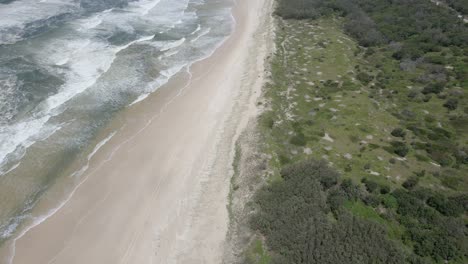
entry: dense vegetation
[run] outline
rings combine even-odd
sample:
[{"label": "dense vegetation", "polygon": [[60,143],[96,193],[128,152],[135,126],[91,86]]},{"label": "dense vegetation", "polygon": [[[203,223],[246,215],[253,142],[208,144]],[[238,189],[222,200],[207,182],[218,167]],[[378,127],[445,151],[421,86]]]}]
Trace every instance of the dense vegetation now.
[{"label": "dense vegetation", "polygon": [[266,86],[267,110],[259,120],[272,158],[270,165],[274,171],[268,184],[257,193],[251,224],[270,255],[268,261],[258,262],[251,258],[247,261],[254,263],[468,263],[468,96],[468,26],[458,14],[466,14],[466,0],[446,0],[442,6],[428,0],[279,0],[276,13],[280,17],[277,38],[278,51],[272,62],[272,81]]},{"label": "dense vegetation", "polygon": [[273,254],[273,263],[379,263],[404,263],[404,254],[394,243],[386,238],[384,229],[373,222],[360,219],[341,209],[342,203],[347,197],[356,195],[353,191],[354,186],[348,187],[337,185],[337,173],[327,167],[325,163],[310,160],[285,168],[282,172],[284,181],[276,182],[260,191],[257,196],[257,202],[260,207],[260,212],[252,219],[253,227],[266,236],[268,247],[279,254]]},{"label": "dense vegetation", "polygon": [[444,2],[448,4],[451,7],[459,12],[464,15],[467,15],[468,13],[468,0],[445,0]]},{"label": "dense vegetation", "polygon": [[[252,227],[265,236],[267,245],[273,252],[272,263],[401,263],[430,263],[426,260],[431,258],[437,261],[462,259],[467,250],[465,225],[458,217],[466,210],[468,195],[458,196],[448,198],[426,189],[410,192],[399,189],[389,193],[388,186],[383,186],[368,180],[364,181],[366,189],[350,180],[341,181],[338,173],[326,165],[324,161],[306,160],[284,168],[281,173],[282,180],[265,187],[258,192],[256,200],[259,209],[252,219]],[[392,227],[394,222],[399,222],[406,230],[402,238],[414,244],[414,253],[409,253],[387,236],[388,229]],[[382,211],[381,215],[365,207],[364,204]],[[345,207],[347,205],[357,211],[356,215],[351,214]],[[371,215],[366,220],[360,215]],[[378,223],[387,223],[387,227]]]},{"label": "dense vegetation", "polygon": [[409,58],[416,59],[431,51],[436,51],[443,47],[455,46],[462,47],[468,43],[468,29],[464,22],[460,19],[449,9],[439,7],[425,0],[296,0],[281,0],[276,13],[284,18],[294,18],[298,19],[315,18],[334,13],[338,13],[346,18],[345,27],[347,33],[356,38],[362,46],[377,46],[385,43],[396,42],[403,42],[401,47],[397,51],[402,58]]}]

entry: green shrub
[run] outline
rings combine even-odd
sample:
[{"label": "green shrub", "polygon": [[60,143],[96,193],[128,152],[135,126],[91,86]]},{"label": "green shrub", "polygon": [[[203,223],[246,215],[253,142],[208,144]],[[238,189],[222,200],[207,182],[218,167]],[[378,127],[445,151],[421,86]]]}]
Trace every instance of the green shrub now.
[{"label": "green shrub", "polygon": [[380,188],[380,193],[382,194],[386,194],[390,193],[391,190],[389,186],[385,185],[381,185]]},{"label": "green shrub", "polygon": [[392,130],[391,135],[395,137],[405,138],[404,137],[406,136],[406,132],[401,128],[396,128]]},{"label": "green shrub", "polygon": [[443,106],[447,108],[447,109],[452,111],[457,109],[458,105],[458,100],[454,98],[449,98],[444,104]]},{"label": "green shrub", "polygon": [[427,204],[432,207],[438,211],[442,214],[448,216],[453,216],[457,217],[461,215],[464,211],[464,208],[458,203],[454,200],[453,199],[449,199],[446,197],[440,194],[428,198],[430,199],[427,200]]},{"label": "green shrub", "polygon": [[264,127],[270,129],[272,129],[274,125],[274,121],[273,114],[274,116],[273,112],[269,111],[270,112],[265,112],[265,113],[261,115],[260,120],[260,124]]},{"label": "green shrub", "polygon": [[324,190],[327,190],[336,185],[337,185],[339,177],[339,174],[335,172],[331,171],[328,173],[321,174],[319,180]]},{"label": "green shrub", "polygon": [[368,196],[364,197],[363,202],[367,205],[375,208],[375,207],[379,206],[380,202],[380,200],[377,196],[373,195],[366,195]]},{"label": "green shrub", "polygon": [[381,203],[387,208],[397,208],[398,204],[398,203],[394,196],[393,196],[389,194],[386,194],[381,196]]},{"label": "green shrub", "polygon": [[445,65],[445,58],[443,56],[439,55],[427,55],[424,57],[425,61],[426,61],[430,63],[443,65],[444,63]]},{"label": "green shrub", "polygon": [[329,192],[327,199],[327,203],[332,211],[336,213],[338,209],[340,209],[344,204],[347,200],[347,196],[342,189],[334,189]]},{"label": "green shrub", "polygon": [[420,179],[416,176],[411,176],[404,182],[403,182],[402,186],[407,189],[412,189],[418,184],[419,180]]},{"label": "green shrub", "polygon": [[280,153],[279,155],[278,153],[278,160],[281,165],[285,165],[289,163],[291,161],[289,157],[286,155]]},{"label": "green shrub", "polygon": [[375,182],[371,180],[368,180],[366,177],[365,179],[364,177],[363,182],[365,186],[367,191],[371,193],[375,192],[379,190],[379,184],[378,184]]},{"label": "green shrub", "polygon": [[302,133],[298,133],[290,139],[290,143],[297,146],[305,146],[307,143],[307,141],[304,134]]},{"label": "green shrub", "polygon": [[391,142],[392,149],[393,153],[394,153],[401,157],[405,157],[408,154],[409,150],[409,149],[404,142],[398,141],[395,141]]},{"label": "green shrub", "polygon": [[360,72],[359,74],[358,72],[357,79],[360,81],[364,84],[366,85],[370,83],[373,79],[373,76],[370,75],[364,72]]},{"label": "green shrub", "polygon": [[435,83],[431,83],[425,86],[422,91],[423,94],[429,94],[431,93],[438,94],[443,91],[445,87],[445,83],[443,82],[433,82]]},{"label": "green shrub", "polygon": [[361,190],[360,186],[356,184],[350,179],[344,179],[340,186],[341,188],[344,192],[349,200],[355,200],[360,198],[362,193]]},{"label": "green shrub", "polygon": [[418,161],[426,162],[430,161],[430,157],[429,159],[427,156],[420,154],[416,153],[415,156]]}]

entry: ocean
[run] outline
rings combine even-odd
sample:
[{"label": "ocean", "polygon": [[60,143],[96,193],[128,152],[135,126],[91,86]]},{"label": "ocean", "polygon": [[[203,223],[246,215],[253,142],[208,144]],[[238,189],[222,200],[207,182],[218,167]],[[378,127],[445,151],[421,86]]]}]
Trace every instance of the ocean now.
[{"label": "ocean", "polygon": [[[30,225],[42,221],[51,214],[35,215],[31,213],[37,203],[58,180],[69,181],[71,187],[63,192],[71,192],[88,168],[88,163],[94,154],[114,136],[115,131],[96,142],[96,138],[104,126],[122,110],[140,102],[167,82],[176,74],[182,71],[188,71],[191,64],[209,56],[228,37],[234,26],[231,10],[234,0],[0,0],[0,243],[13,238]],[[70,173],[65,173],[72,162],[78,161],[82,164],[81,169]],[[57,207],[62,201],[56,201]]]}]

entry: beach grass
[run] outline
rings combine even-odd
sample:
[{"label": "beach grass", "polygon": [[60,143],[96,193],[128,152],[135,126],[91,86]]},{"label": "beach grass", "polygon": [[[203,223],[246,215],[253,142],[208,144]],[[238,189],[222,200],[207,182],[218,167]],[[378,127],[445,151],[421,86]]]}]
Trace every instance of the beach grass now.
[{"label": "beach grass", "polygon": [[[439,165],[429,157],[426,152],[412,147],[404,158],[392,152],[391,143],[400,140],[390,135],[393,129],[403,126],[400,119],[393,114],[409,105],[406,92],[412,84],[411,80],[418,72],[400,72],[398,63],[388,58],[383,52],[370,56],[343,32],[341,18],[330,17],[312,21],[279,20],[277,42],[277,52],[272,64],[272,79],[266,86],[266,96],[269,100],[269,110],[262,115],[260,124],[268,142],[269,152],[277,157],[270,162],[273,168],[309,157],[327,160],[346,177],[359,181],[363,178],[370,177],[377,181],[397,187],[417,171],[439,171]],[[433,98],[429,103],[412,105],[412,112],[422,120],[429,115],[436,120],[446,120],[446,110],[443,106],[443,99]],[[374,77],[382,72],[386,74],[393,73],[391,82],[387,85],[394,89],[378,87]],[[429,187],[445,188],[436,177],[428,172],[420,183]],[[405,141],[408,145],[415,141],[416,137],[412,131],[407,130]],[[372,81],[366,83],[360,80],[363,74],[373,77]],[[370,65],[379,61],[383,66],[377,70]],[[278,174],[274,174],[271,179],[277,179]]]}]

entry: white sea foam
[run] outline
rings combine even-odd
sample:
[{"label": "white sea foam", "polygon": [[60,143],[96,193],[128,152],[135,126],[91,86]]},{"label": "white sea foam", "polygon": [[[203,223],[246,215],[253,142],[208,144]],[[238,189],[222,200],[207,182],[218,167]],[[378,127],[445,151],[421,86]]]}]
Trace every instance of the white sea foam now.
[{"label": "white sea foam", "polygon": [[7,155],[12,153],[20,147],[26,148],[32,144],[33,138],[41,129],[48,120],[50,118],[46,116],[41,118],[36,119],[32,119],[25,122],[21,122],[10,126],[0,126],[0,158],[1,166]]},{"label": "white sea foam", "polygon": [[[67,30],[62,30],[66,35],[54,35],[55,39],[46,41],[41,45],[31,45],[31,52],[39,63],[59,76],[64,76],[65,84],[53,95],[39,105],[34,111],[34,117],[39,123],[35,126],[35,120],[27,119],[20,122],[25,126],[13,128],[26,131],[27,135],[17,135],[16,149],[23,149],[44,136],[38,137],[37,135],[50,135],[60,129],[60,125],[55,126],[50,124],[51,118],[63,112],[68,106],[68,102],[85,92],[85,98],[91,98],[99,91],[107,89],[109,97],[116,93],[133,94],[136,98],[129,106],[145,100],[150,94],[169,81],[172,77],[183,69],[187,69],[193,63],[210,56],[223,42],[216,23],[208,21],[197,20],[196,13],[185,13],[189,1],[181,0],[144,0],[131,2],[129,8],[110,10],[92,15],[87,18],[67,22]],[[151,48],[146,45],[151,45],[164,52],[154,69],[160,70],[160,76],[150,83],[136,75],[120,76],[131,80],[127,82],[109,82],[110,78],[115,78],[120,72],[141,73],[137,70],[133,71],[132,65],[138,65],[130,57],[135,49],[130,49],[126,52],[120,52],[134,44],[142,44],[142,51],[146,52]],[[79,187],[87,179],[83,179],[56,208],[51,209],[39,217],[31,218],[26,228],[18,231],[15,235],[15,241],[35,226],[40,224],[64,206]],[[169,42],[157,41],[153,35],[157,32],[167,33],[171,27],[177,33],[178,28],[185,30],[186,38]],[[114,136],[115,132],[96,145],[86,158],[88,162],[73,176],[82,175],[89,170],[89,161]],[[112,45],[106,40],[116,36],[115,44],[129,37],[133,38],[143,34],[148,34],[126,44]],[[13,224],[6,229],[0,227],[2,231],[7,230],[10,236],[18,226]],[[128,63],[115,59],[122,55]],[[187,28],[192,28],[198,27],[191,33],[186,32]],[[99,105],[101,98],[97,97],[93,103]],[[149,57],[144,63],[155,63]],[[17,133],[15,129],[10,129],[11,134]],[[119,34],[124,31],[123,39]],[[108,86],[106,83],[117,84]],[[25,128],[31,124],[31,129]],[[186,41],[193,38],[191,42]],[[2,149],[0,144],[0,155]]]},{"label": "white sea foam", "polygon": [[169,51],[164,54],[163,57],[168,58],[175,55],[179,53],[179,51],[177,50],[172,50],[174,51]]},{"label": "white sea foam", "polygon": [[212,28],[208,28],[204,30],[203,30],[201,34],[197,36],[193,39],[190,42],[192,43],[197,41],[204,36],[210,33],[211,29]]},{"label": "white sea foam", "polygon": [[178,40],[173,42],[166,42],[166,44],[163,44],[160,50],[161,51],[167,51],[178,47],[182,45],[186,40],[185,38],[182,38]]},{"label": "white sea foam", "polygon": [[64,47],[63,53],[66,54],[72,53],[67,65],[69,71],[67,75],[67,83],[62,87],[58,93],[47,98],[43,105],[45,108],[44,112],[47,114],[52,114],[51,112],[85,90],[92,86],[102,74],[108,71],[117,53],[126,47],[120,47],[110,48],[105,43],[97,42],[89,42],[79,50],[73,51],[68,49],[68,47]]},{"label": "white sea foam", "polygon": [[[136,43],[152,41],[152,45],[159,46],[161,51],[167,51],[162,58],[168,58],[178,53],[178,49],[186,42],[185,38],[170,42],[161,42],[153,41],[154,35],[142,37],[122,46],[111,46],[106,42],[94,37],[96,31],[103,31],[102,25],[116,20],[125,21],[126,16],[133,17],[132,12],[147,14],[162,1],[158,0],[131,2],[128,10],[130,14],[115,13],[111,10],[83,19],[70,23],[76,31],[85,28],[90,30],[77,35],[72,29],[69,33],[50,42],[44,43],[42,47],[34,46],[34,50],[37,61],[44,61],[44,65],[53,65],[61,67],[54,69],[59,74],[66,77],[66,82],[57,93],[49,97],[37,107],[32,118],[27,119],[12,125],[0,128],[0,162],[4,161],[6,156],[19,149],[27,147],[34,143],[35,135],[42,133],[51,117],[57,116],[65,110],[64,105],[78,95],[93,87],[102,75],[109,70],[118,53]],[[179,19],[174,19],[173,14],[180,16],[190,1],[171,2],[169,6],[165,0],[164,5],[160,9],[154,9],[159,12],[167,11],[170,6],[172,8],[164,18],[157,16],[159,20],[156,24],[168,20],[183,21]],[[146,97],[145,93],[152,92],[155,87],[159,87],[183,67],[186,66],[186,62],[180,66],[162,71],[163,78],[153,82],[150,89],[144,89],[139,101]],[[208,28],[190,42],[193,43],[209,33],[212,29]],[[195,34],[202,30],[202,26],[197,23],[197,29],[190,34]],[[170,70],[176,69],[175,73]],[[173,25],[178,22],[172,22]]]},{"label": "white sea foam", "polygon": [[146,99],[150,94],[151,93],[146,93],[142,94],[135,100],[131,103],[128,105],[130,106],[134,105]]},{"label": "white sea foam", "polygon": [[[32,51],[37,61],[43,61],[42,65],[51,65],[60,66],[61,68],[54,69],[57,73],[66,77],[66,82],[57,93],[49,97],[36,108],[33,117],[19,122],[10,126],[0,127],[0,164],[5,161],[5,157],[19,148],[25,148],[33,143],[34,136],[41,133],[41,129],[45,127],[50,118],[59,114],[64,110],[62,106],[75,97],[92,87],[104,73],[108,71],[116,57],[117,53],[134,44],[152,40],[154,35],[144,36],[125,45],[113,47],[100,39],[96,39],[95,35],[106,30],[112,30],[112,26],[107,29],[101,26],[118,24],[119,29],[128,27],[131,32],[133,29],[129,22],[148,19],[143,17],[159,4],[160,0],[146,0],[142,1],[131,2],[125,14],[113,12],[109,10],[70,23],[69,33],[50,42],[42,43],[43,47],[35,45]],[[12,26],[19,27],[18,25],[27,23],[39,18],[53,15],[74,6],[65,1],[55,0],[46,2],[51,5],[50,11],[45,4],[39,5],[33,1],[19,0],[0,9],[0,15],[5,14],[0,20],[0,26]],[[167,6],[170,15],[179,15],[174,17],[166,16],[149,24],[156,24],[165,23],[172,19],[171,27],[175,24],[174,19],[181,15],[188,2],[184,0]],[[181,40],[166,48],[169,49],[180,45],[186,40]],[[18,17],[18,13],[26,12],[30,15],[26,17]]]},{"label": "white sea foam", "polygon": [[[0,230],[4,230],[0,234],[0,238],[4,239],[7,238],[11,237],[14,233],[19,225],[20,225],[21,221],[29,217],[29,215],[22,214],[20,215],[15,217],[11,219],[10,220],[6,226],[0,226]],[[31,209],[34,205],[34,203],[28,203],[29,205],[22,210],[25,212]]]},{"label": "white sea foam", "polygon": [[[49,97],[43,102],[39,106],[40,111],[30,118],[24,121],[8,126],[4,126],[0,127],[0,164],[4,161],[7,156],[20,148],[27,148],[39,139],[51,135],[46,131],[53,131],[55,127],[47,127],[46,124],[50,118],[61,113],[63,109],[58,108],[64,104],[89,88],[96,82],[103,73],[107,72],[119,51],[123,50],[136,43],[150,40],[155,36],[146,36],[119,47],[109,48],[106,44],[98,42],[85,41],[79,45],[75,45],[71,41],[69,46],[65,46],[60,50],[57,45],[51,45],[55,52],[50,51],[51,57],[49,58],[53,60],[68,53],[70,55],[61,62],[57,60],[54,64],[63,63],[70,70],[67,74],[67,83],[63,85],[58,93]],[[58,54],[54,57],[53,53]]]},{"label": "white sea foam", "polygon": [[152,93],[165,84],[175,75],[188,65],[189,64],[185,63],[183,64],[177,65],[170,68],[166,70],[161,71],[161,76],[156,79],[149,84],[145,90],[146,92],[142,94],[135,100],[127,106],[129,107],[138,103],[144,100]]},{"label": "white sea foam", "polygon": [[95,28],[100,25],[103,21],[102,16],[104,15],[102,14],[98,14],[90,18],[85,19],[81,19],[77,21],[80,25],[81,27],[78,29],[81,31],[86,31]]},{"label": "white sea foam", "polygon": [[4,77],[0,80],[0,99],[1,105],[0,105],[2,112],[0,118],[0,124],[8,123],[17,112],[17,98],[16,98],[17,87],[22,85],[16,76],[8,76]]},{"label": "white sea foam", "polygon": [[[164,78],[159,78],[154,81],[150,84],[146,90],[148,92],[141,95],[128,106],[131,106],[140,102],[147,98],[150,94],[169,81],[170,78],[179,72],[185,67],[190,75],[189,68],[195,63],[203,60],[211,56],[228,38],[228,35],[222,39],[215,45],[213,49],[207,51],[204,56],[202,56],[199,58],[188,62],[182,65],[175,66],[169,69],[162,71],[161,74]],[[195,38],[190,41],[190,43],[196,42],[211,32],[211,28],[208,28]],[[180,52],[177,49],[172,52],[167,52],[164,56],[160,56],[159,59],[166,57],[170,57]],[[236,24],[235,18],[230,10],[229,12],[230,18],[233,24],[232,31]],[[161,47],[161,42],[156,41],[149,44],[157,47]],[[193,35],[201,30],[201,26],[199,24],[197,29],[193,32],[189,35]],[[170,46],[174,46],[174,43],[167,43],[165,47]],[[176,46],[179,47],[185,42],[185,38],[184,41]],[[199,4],[203,4],[205,1],[201,0]],[[170,50],[174,49],[176,47],[172,47]],[[162,48],[161,50],[166,50],[168,49]],[[175,41],[180,42],[181,40]]]},{"label": "white sea foam", "polygon": [[61,129],[63,124],[57,125],[44,125],[50,117],[44,117],[40,119],[33,119],[28,122],[19,123],[14,126],[4,127],[0,127],[0,175],[2,175],[11,172],[19,166],[20,162],[8,169],[4,168],[8,160],[20,160],[25,154],[27,149],[37,141],[41,141],[46,139]]},{"label": "white sea foam", "polygon": [[96,145],[91,153],[89,153],[87,157],[87,161],[85,165],[79,170],[75,172],[71,175],[73,177],[80,176],[89,169],[89,164],[92,158],[105,144],[111,140],[113,136],[118,132],[114,131]]},{"label": "white sea foam", "polygon": [[108,142],[109,142],[116,133],[116,131],[114,131],[107,137],[96,145],[92,152],[87,156],[87,160],[90,161],[93,156]]},{"label": "white sea foam", "polygon": [[161,75],[165,77],[164,79],[166,82],[173,76],[179,72],[183,68],[188,64],[186,63],[184,64],[176,65],[166,70],[163,70],[161,73]]},{"label": "white sea foam", "polygon": [[18,168],[21,163],[22,162],[19,162],[15,164],[6,170],[7,171],[0,170],[0,175],[6,174],[12,172],[10,171],[14,171],[17,167]]},{"label": "white sea foam", "polygon": [[160,1],[161,0],[141,0],[139,1],[130,3],[130,11],[136,12],[141,14],[142,15],[147,15],[151,10],[157,6]]},{"label": "white sea foam", "polygon": [[58,15],[76,10],[78,6],[76,2],[67,0],[42,1],[40,2],[33,0],[18,0],[6,5],[0,5],[0,44],[12,44],[22,39],[22,35],[26,29],[26,26],[35,22],[36,21],[45,20],[57,15]]},{"label": "white sea foam", "polygon": [[[9,264],[13,263],[14,258],[16,253],[16,241],[22,237],[32,229],[45,221],[59,211],[73,196],[80,186],[86,182],[89,176],[83,178],[63,200],[55,207],[50,209],[46,213],[33,218],[30,224],[19,232],[13,240],[11,247],[11,251],[8,262]],[[83,172],[87,170],[89,166],[89,162],[93,155],[97,153],[118,131],[115,131],[112,133],[97,145],[88,157],[88,163],[85,167],[87,168]],[[21,214],[7,229],[9,233],[5,235],[11,236],[15,231],[21,220],[27,218],[32,218],[28,215]],[[27,212],[34,206],[37,201],[28,203],[28,205],[23,211]],[[119,145],[112,151],[104,163],[108,161],[114,154],[117,150],[123,143]],[[80,172],[83,168],[79,170]],[[76,175],[75,173],[71,175]],[[97,166],[101,166],[101,164]]]},{"label": "white sea foam", "polygon": [[201,26],[202,25],[198,24],[196,29],[192,32],[191,31],[190,35],[194,35],[195,34],[199,31],[201,30]]},{"label": "white sea foam", "polygon": [[[0,230],[4,230],[0,235],[1,238],[7,238],[12,236],[21,222],[25,219],[30,218],[32,219],[31,223],[17,235],[13,242],[11,255],[8,263],[12,263],[15,256],[15,246],[16,240],[20,238],[30,230],[43,222],[53,215],[61,208],[70,200],[74,193],[79,187],[82,184],[87,180],[83,179],[78,185],[74,187],[73,191],[68,194],[66,198],[59,203],[56,207],[51,209],[44,214],[33,218],[29,215],[23,213],[16,217],[12,219],[6,227],[0,226]],[[71,175],[73,176],[78,176],[85,172],[89,167],[89,163],[92,158],[106,143],[110,141],[117,132],[118,131],[114,131],[107,137],[96,145],[92,152],[87,156],[87,164],[80,169],[76,172]],[[37,201],[28,200],[26,208],[23,208],[23,212],[27,212],[34,207]]]}]

